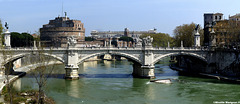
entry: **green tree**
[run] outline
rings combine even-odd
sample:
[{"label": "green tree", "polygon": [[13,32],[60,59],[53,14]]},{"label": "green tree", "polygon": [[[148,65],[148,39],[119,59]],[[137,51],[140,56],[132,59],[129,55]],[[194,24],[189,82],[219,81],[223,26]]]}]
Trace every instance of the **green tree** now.
[{"label": "green tree", "polygon": [[120,37],[119,40],[120,41],[125,41],[129,42],[129,41],[133,42],[133,38],[132,37],[122,36],[124,37]]},{"label": "green tree", "polygon": [[28,47],[33,46],[33,42],[34,40],[33,36],[27,33],[21,33],[21,34],[16,32],[12,32],[11,35],[11,46],[14,47]]},{"label": "green tree", "polygon": [[115,46],[116,48],[117,46],[117,41],[113,40],[112,42],[111,40],[111,44]]},{"label": "green tree", "polygon": [[[183,41],[183,46],[186,47],[192,47],[194,44],[194,31],[197,24],[193,23],[189,24],[185,24],[178,26],[174,29],[174,36],[175,46],[180,47],[181,45],[181,41]],[[203,44],[204,37],[203,34],[203,30],[201,26],[200,27],[199,32],[200,34],[201,44]]]},{"label": "green tree", "polygon": [[4,39],[3,30],[5,28],[3,28],[1,20],[0,21],[0,41],[1,43],[0,44],[4,44],[3,39],[4,41],[3,37]]},{"label": "green tree", "polygon": [[143,38],[149,36],[153,38],[153,44],[152,42],[153,46],[154,47],[167,47],[168,46],[168,42],[169,42],[171,47],[172,46],[174,45],[173,40],[173,38],[168,34],[162,33],[159,33],[155,34],[145,34],[140,36],[140,38]]},{"label": "green tree", "polygon": [[3,28],[1,20],[0,21],[0,36],[3,32]]},{"label": "green tree", "polygon": [[94,41],[95,39],[91,37],[85,37],[85,41]]}]

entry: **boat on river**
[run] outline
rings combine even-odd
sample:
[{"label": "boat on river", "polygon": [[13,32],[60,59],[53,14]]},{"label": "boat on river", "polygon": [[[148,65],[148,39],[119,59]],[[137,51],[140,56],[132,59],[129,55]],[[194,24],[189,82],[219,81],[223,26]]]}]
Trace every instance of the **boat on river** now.
[{"label": "boat on river", "polygon": [[153,82],[165,84],[171,84],[171,82],[172,84],[171,79],[158,79],[156,80],[152,80],[149,82]]}]

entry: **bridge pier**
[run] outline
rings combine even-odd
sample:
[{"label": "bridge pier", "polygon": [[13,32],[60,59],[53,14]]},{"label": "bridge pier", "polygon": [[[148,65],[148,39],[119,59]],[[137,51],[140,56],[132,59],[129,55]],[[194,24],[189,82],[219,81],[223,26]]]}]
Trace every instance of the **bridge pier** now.
[{"label": "bridge pier", "polygon": [[154,66],[149,65],[143,66],[140,64],[134,63],[133,66],[133,73],[132,73],[134,77],[145,78],[155,78],[154,70]]},{"label": "bridge pier", "polygon": [[74,80],[75,79],[79,79],[78,70],[79,68],[77,63],[78,61],[78,55],[77,51],[68,51],[67,58],[67,60],[65,64],[65,71],[66,69],[65,79],[70,79]]},{"label": "bridge pier", "polygon": [[74,65],[67,65],[66,67],[65,65],[66,74],[65,75],[65,79],[70,79],[74,80],[75,79],[79,79],[78,70],[79,67]]}]

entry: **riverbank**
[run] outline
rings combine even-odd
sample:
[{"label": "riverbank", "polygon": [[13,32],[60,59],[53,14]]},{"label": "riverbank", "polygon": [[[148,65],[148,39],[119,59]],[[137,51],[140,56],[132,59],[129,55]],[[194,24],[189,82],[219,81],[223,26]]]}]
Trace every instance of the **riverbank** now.
[{"label": "riverbank", "polygon": [[[15,69],[14,68],[14,73],[11,75],[9,75],[9,79],[10,83],[21,77],[22,77],[28,73],[32,70],[40,66],[41,65],[43,64],[41,63],[37,63],[39,64],[35,64],[29,65]],[[6,87],[6,75],[1,74],[0,77],[0,92],[1,94],[4,87],[5,85]],[[58,64],[62,64],[58,62],[52,62],[54,61],[47,63],[45,63],[49,65]]]},{"label": "riverbank", "polygon": [[184,74],[185,75],[197,76],[202,77],[209,78],[218,79],[219,80],[233,83],[240,84],[240,79],[239,78],[229,77],[224,76],[216,74],[212,74],[202,73],[189,73],[185,71],[181,68],[177,67],[173,65],[169,65],[170,68]]}]

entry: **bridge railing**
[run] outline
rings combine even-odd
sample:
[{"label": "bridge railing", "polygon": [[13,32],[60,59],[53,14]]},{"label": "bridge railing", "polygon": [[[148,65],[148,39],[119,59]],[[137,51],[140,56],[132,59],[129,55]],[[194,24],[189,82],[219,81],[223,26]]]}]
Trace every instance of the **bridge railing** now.
[{"label": "bridge railing", "polygon": [[199,47],[157,47],[159,48],[155,48],[153,49],[162,50],[204,50],[202,51],[209,50],[207,48]]},{"label": "bridge railing", "polygon": [[[87,50],[85,49],[90,50],[115,50],[113,49],[122,50],[141,50],[144,48],[140,47],[73,47],[75,48],[71,48],[69,49],[77,50]],[[205,47],[154,47],[151,49],[156,50],[197,50],[208,51],[209,49]],[[14,47],[16,48],[3,49],[6,50],[37,50],[37,48],[31,47]],[[46,47],[41,49],[46,50],[66,50],[69,48],[64,47],[66,48],[62,47],[64,48],[60,47],[62,48],[52,47]]]}]

